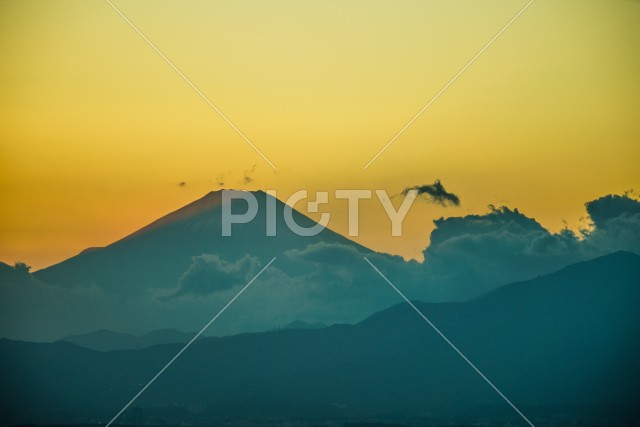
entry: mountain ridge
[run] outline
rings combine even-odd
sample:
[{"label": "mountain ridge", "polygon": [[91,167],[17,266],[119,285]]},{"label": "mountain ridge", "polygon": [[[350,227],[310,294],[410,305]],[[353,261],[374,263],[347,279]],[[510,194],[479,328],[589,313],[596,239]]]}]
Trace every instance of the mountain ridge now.
[{"label": "mountain ridge", "polygon": [[56,341],[69,342],[82,347],[103,352],[107,351],[139,349],[165,344],[182,343],[188,342],[195,334],[183,332],[173,329],[161,329],[155,330],[139,335],[118,332],[102,329],[84,334],[79,334],[67,336]]}]

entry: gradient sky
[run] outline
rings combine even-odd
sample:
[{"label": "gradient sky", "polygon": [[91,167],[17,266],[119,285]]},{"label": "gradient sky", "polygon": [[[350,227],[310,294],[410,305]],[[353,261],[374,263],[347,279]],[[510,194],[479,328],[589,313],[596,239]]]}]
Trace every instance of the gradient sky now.
[{"label": "gradient sky", "polygon": [[[435,217],[484,212],[488,203],[515,206],[554,231],[567,224],[579,228],[585,202],[605,194],[640,188],[640,1],[537,0],[433,106],[366,171],[362,167],[524,5],[525,1],[350,1],[310,2],[288,1],[113,1],[278,167],[276,174],[103,0],[0,1],[0,261],[24,261],[39,268],[72,256],[87,247],[105,245],[212,190],[223,188],[277,189],[282,199],[297,189],[384,188],[394,194],[409,186],[439,180],[463,200],[460,208],[443,208],[421,203],[410,211],[403,237],[393,239],[383,209],[375,202],[363,204],[360,242],[375,249],[420,258]],[[345,201],[332,201],[332,228],[346,234]]]}]

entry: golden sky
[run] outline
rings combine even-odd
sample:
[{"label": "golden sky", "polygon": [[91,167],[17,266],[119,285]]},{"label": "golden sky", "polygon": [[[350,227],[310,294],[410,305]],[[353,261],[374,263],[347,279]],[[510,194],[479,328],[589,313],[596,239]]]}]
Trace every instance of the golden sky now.
[{"label": "golden sky", "polygon": [[[0,0],[0,261],[24,261],[38,268],[65,259],[87,247],[105,245],[214,189],[224,188],[277,189],[283,198],[297,189],[383,188],[394,194],[411,185],[430,183],[439,177],[447,189],[462,197],[460,208],[443,208],[421,203],[411,208],[403,237],[393,239],[383,209],[376,203],[363,204],[360,242],[375,249],[419,258],[436,217],[485,212],[487,203],[515,206],[553,230],[580,225],[584,202],[603,195],[640,187],[640,2],[627,0],[537,0],[367,171],[362,166],[527,3],[513,0],[327,1],[113,1],[278,167],[276,173],[102,0]],[[346,234],[345,201],[333,201],[331,228]],[[252,183],[243,182],[244,173],[254,168]]]}]

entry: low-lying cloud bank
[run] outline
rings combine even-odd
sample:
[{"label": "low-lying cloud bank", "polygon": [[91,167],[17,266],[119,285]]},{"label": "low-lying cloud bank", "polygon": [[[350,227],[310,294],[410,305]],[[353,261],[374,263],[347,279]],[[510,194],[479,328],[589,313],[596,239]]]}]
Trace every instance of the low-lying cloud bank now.
[{"label": "low-lying cloud bank", "polygon": [[[552,234],[535,220],[514,209],[506,207],[491,208],[487,214],[436,219],[430,244],[424,251],[424,262],[406,261],[399,257],[379,253],[365,254],[386,274],[397,281],[397,285],[408,290],[413,298],[429,301],[459,301],[475,297],[503,284],[551,272],[569,264],[620,250],[640,253],[640,202],[627,196],[609,195],[585,204],[593,225],[577,234],[567,229]],[[338,292],[350,297],[369,297],[376,292],[381,280],[363,260],[364,254],[354,246],[332,243],[315,243],[301,250],[293,250],[285,253],[286,260],[277,263],[295,265],[296,275],[279,274],[278,280],[285,281],[298,288],[304,287],[309,296],[335,298]],[[226,281],[217,281],[216,274],[211,274],[210,283],[220,283],[220,289],[227,288]],[[203,260],[196,256],[192,269]],[[213,285],[209,292],[214,293],[219,289]],[[220,259],[212,258],[217,265]]]},{"label": "low-lying cloud bank", "polygon": [[[551,272],[572,263],[620,250],[630,251],[640,254],[640,201],[625,195],[609,195],[587,203],[585,208],[593,226],[576,234],[568,230],[552,233],[516,209],[498,207],[484,214],[437,219],[423,262],[405,261],[401,257],[377,253],[364,253],[356,246],[334,243],[314,243],[302,249],[290,250],[278,259],[211,329],[211,334],[224,334],[273,328],[298,320],[329,323],[356,322],[376,311],[400,302],[399,296],[377,275],[363,259],[365,255],[410,298],[425,301],[460,301],[475,297],[504,284]],[[136,333],[167,327],[193,331],[201,327],[263,267],[259,259],[249,254],[237,260],[226,259],[220,254],[204,254],[193,258],[192,264],[171,290],[149,288],[146,295],[126,298],[95,286],[80,287],[69,290],[39,282],[24,270],[1,265],[0,336],[25,339],[50,339],[69,334],[103,328]]]}]

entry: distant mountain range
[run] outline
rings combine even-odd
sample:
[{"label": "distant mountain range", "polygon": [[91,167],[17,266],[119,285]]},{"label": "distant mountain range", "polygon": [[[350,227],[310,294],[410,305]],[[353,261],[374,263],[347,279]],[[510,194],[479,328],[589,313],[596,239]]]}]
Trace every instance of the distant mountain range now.
[{"label": "distant mountain range", "polygon": [[163,329],[154,331],[138,336],[132,334],[122,333],[106,330],[100,330],[85,334],[68,336],[58,340],[60,341],[72,343],[82,347],[98,351],[128,350],[145,348],[163,344],[184,343],[188,342],[196,333],[186,333],[171,329]]},{"label": "distant mountain range", "polygon": [[[414,417],[426,423],[437,419],[452,423],[486,421],[522,423],[517,414],[405,303],[375,314],[356,325],[336,325],[320,329],[293,329],[198,340],[143,394],[121,421],[131,420],[134,413],[144,423],[209,423],[258,419],[276,420],[383,419]],[[624,251],[569,266],[551,274],[508,285],[466,303],[414,304],[535,423],[580,418],[587,425],[609,425],[619,422],[633,423],[640,419],[640,256]],[[183,345],[165,344],[131,350],[98,352],[68,342],[30,343],[0,339],[0,421],[4,423],[37,422],[107,422]]]},{"label": "distant mountain range", "polygon": [[[88,349],[99,351],[129,350],[140,349],[164,344],[185,343],[189,341],[195,334],[182,332],[172,329],[162,329],[149,332],[139,336],[107,330],[99,330],[84,334],[74,335],[68,336],[60,339],[59,342],[69,342]],[[300,329],[308,330],[311,329],[321,329],[328,326],[322,323],[309,323],[298,320],[279,328],[279,330]]]}]

